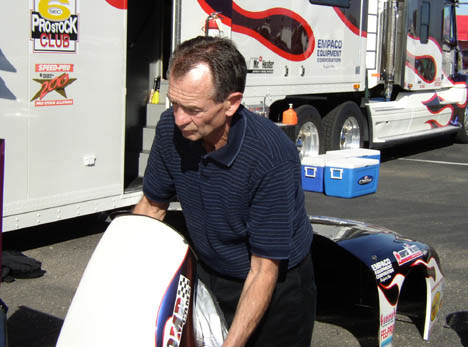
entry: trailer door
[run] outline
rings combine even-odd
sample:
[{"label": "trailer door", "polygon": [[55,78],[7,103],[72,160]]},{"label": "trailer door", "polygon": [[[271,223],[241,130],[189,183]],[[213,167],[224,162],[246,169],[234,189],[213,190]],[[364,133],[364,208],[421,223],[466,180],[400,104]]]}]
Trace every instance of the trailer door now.
[{"label": "trailer door", "polygon": [[442,20],[441,16],[442,10],[442,5],[439,1],[419,0],[419,1],[407,1],[407,21],[406,54],[404,85],[405,89],[414,90],[440,89],[442,86],[442,82],[446,77],[442,68],[442,52],[441,48],[442,44],[441,30]]},{"label": "trailer door", "polygon": [[457,42],[455,22],[456,18],[455,7],[453,3],[446,3],[444,7],[443,14],[442,41],[443,60],[442,65],[443,72],[448,76],[452,76],[456,71],[456,52]]}]

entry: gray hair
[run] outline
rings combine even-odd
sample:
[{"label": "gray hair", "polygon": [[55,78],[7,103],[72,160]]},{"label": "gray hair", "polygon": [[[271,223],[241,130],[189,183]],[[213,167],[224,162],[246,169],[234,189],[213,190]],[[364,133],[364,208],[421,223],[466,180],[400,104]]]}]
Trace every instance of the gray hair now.
[{"label": "gray hair", "polygon": [[246,80],[247,68],[245,60],[232,41],[228,39],[217,37],[209,37],[199,36],[181,43],[175,50],[169,64],[169,79],[173,78],[177,79],[184,76],[197,65],[201,63],[206,63],[209,67],[212,75],[215,92],[213,96],[214,101],[219,102],[223,102],[232,92],[244,92]]}]

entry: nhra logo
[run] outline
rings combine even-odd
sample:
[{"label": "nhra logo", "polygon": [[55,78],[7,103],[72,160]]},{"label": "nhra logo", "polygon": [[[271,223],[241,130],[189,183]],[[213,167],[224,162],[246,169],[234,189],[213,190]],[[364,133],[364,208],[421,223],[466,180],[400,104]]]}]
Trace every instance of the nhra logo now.
[{"label": "nhra logo", "polygon": [[361,185],[365,185],[370,183],[373,182],[373,176],[369,176],[367,175],[362,177],[358,180],[358,184]]},{"label": "nhra logo", "polygon": [[33,42],[33,52],[76,52],[76,45],[78,38],[78,16],[76,13],[76,5],[75,0],[35,0],[33,9],[31,13],[31,38]]}]

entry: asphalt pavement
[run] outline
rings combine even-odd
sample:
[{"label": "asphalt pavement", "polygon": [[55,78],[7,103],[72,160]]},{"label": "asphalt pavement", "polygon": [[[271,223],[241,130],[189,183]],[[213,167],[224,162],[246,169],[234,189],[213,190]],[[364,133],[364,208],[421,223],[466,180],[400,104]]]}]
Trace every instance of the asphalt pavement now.
[{"label": "asphalt pavement", "polygon": [[[383,150],[377,193],[350,199],[329,197],[319,193],[306,193],[306,206],[309,214],[357,220],[386,227],[408,237],[431,245],[438,252],[446,280],[443,303],[429,342],[424,341],[416,327],[408,317],[398,314],[394,335],[394,346],[468,346],[468,252],[468,215],[466,199],[468,192],[468,145],[453,143],[448,137],[435,140],[415,142]],[[47,271],[44,276],[34,279],[19,279],[11,283],[1,283],[0,296],[9,307],[8,317],[9,347],[54,347],[64,319],[82,274],[93,251],[108,224],[104,215],[92,215],[4,234],[4,249],[16,249],[33,258],[42,262],[42,268]],[[344,320],[331,321],[319,316],[314,329],[312,346],[365,346],[365,342],[358,339],[354,331],[347,330]],[[170,213],[169,220],[176,226],[183,224],[178,213]],[[122,281],[132,281],[132,273],[122,274]]]}]

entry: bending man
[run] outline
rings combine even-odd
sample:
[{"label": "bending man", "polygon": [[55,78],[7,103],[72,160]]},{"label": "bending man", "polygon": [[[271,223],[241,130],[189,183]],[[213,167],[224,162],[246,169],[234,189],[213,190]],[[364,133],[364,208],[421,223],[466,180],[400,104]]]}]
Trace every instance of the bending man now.
[{"label": "bending man", "polygon": [[143,198],[134,209],[135,213],[149,215],[162,220],[166,213],[170,200],[176,195],[181,204],[190,237],[200,259],[199,276],[216,296],[230,328],[224,346],[309,346],[315,317],[316,291],[310,250],[313,232],[305,210],[300,174],[300,162],[295,144],[273,122],[249,111],[241,105],[245,85],[247,68],[243,57],[230,40],[210,37],[198,37],[183,43],[175,50],[169,66],[169,81],[168,98],[173,106],[162,114],[156,132],[144,178]]}]

